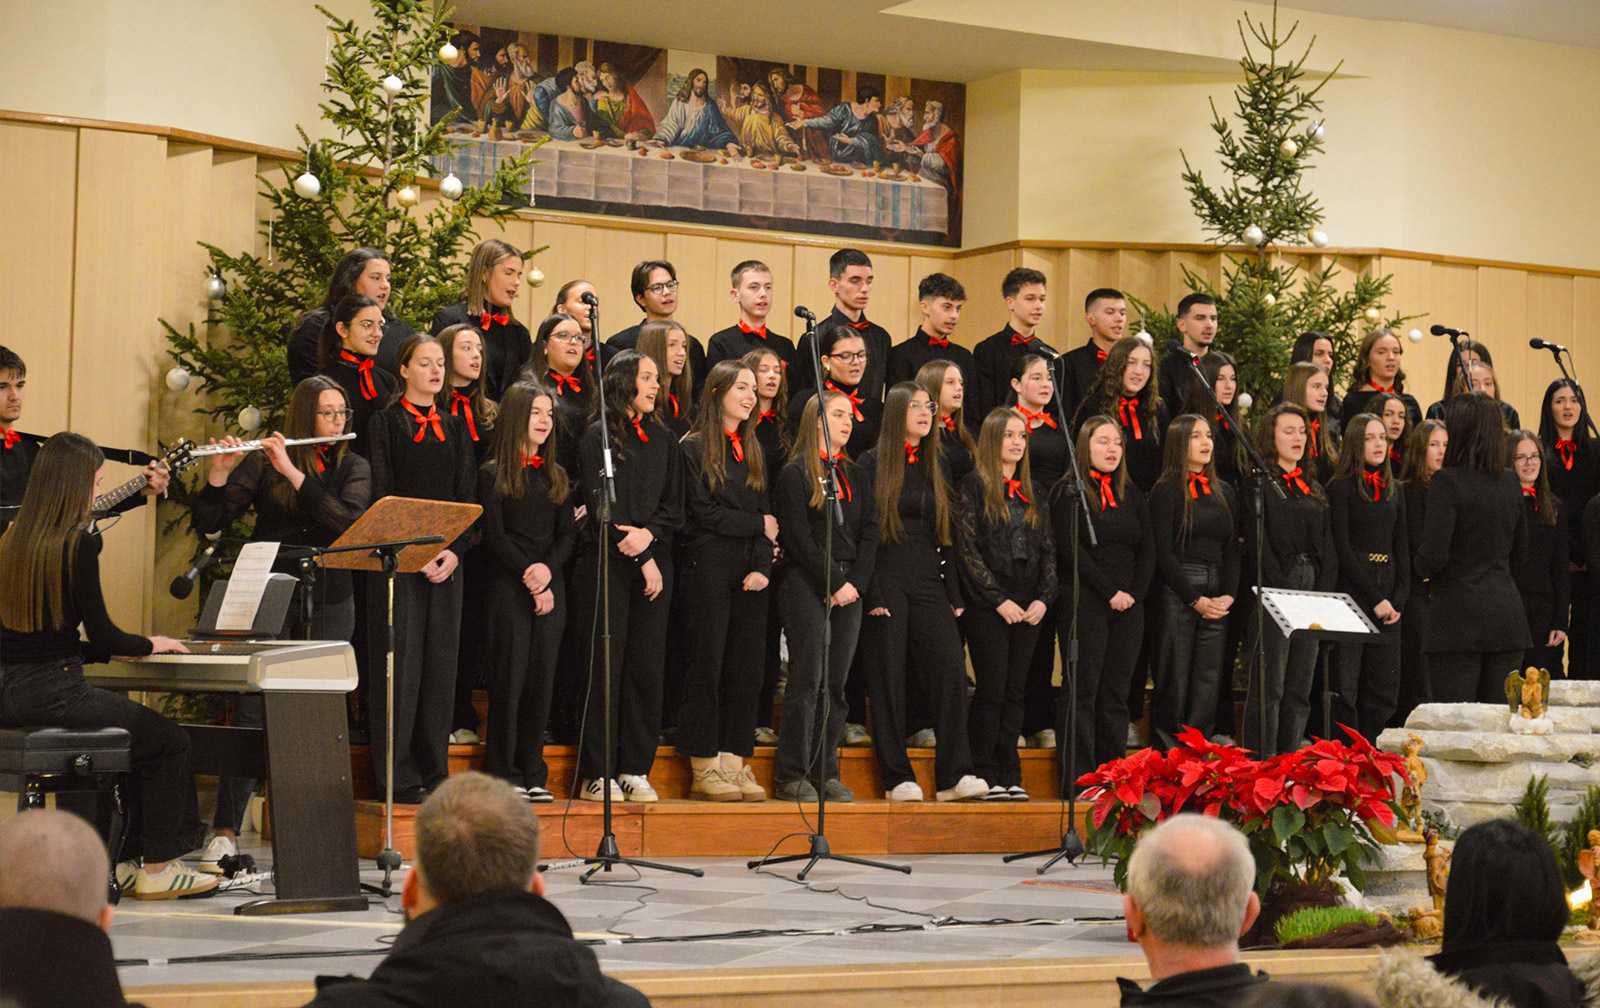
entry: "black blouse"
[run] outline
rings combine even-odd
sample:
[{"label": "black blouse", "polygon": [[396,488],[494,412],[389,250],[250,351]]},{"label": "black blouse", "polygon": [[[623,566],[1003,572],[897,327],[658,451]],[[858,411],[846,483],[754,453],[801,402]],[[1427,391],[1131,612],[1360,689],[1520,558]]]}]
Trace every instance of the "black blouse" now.
[{"label": "black blouse", "polygon": [[[102,538],[84,531],[79,533],[71,564],[63,569],[63,599],[65,611],[60,615],[59,628],[26,632],[0,627],[0,655],[5,665],[28,665],[59,661],[62,665],[108,661],[113,656],[146,656],[152,653],[151,639],[122,631],[112,620],[106,608],[101,587],[99,560]],[[79,625],[89,634],[87,644],[80,635]]]},{"label": "black blouse", "polygon": [[1433,475],[1430,484],[1422,540],[1417,552],[1415,574],[1431,581],[1426,636],[1428,651],[1505,651],[1530,647],[1521,601],[1511,570],[1526,561],[1527,523],[1518,480],[1509,472],[1491,476],[1460,467],[1445,467]]},{"label": "black blouse", "polygon": [[[625,425],[621,446],[613,444],[616,501],[611,506],[611,528],[607,529],[608,541],[614,546],[626,536],[615,526],[626,525],[647,528],[655,538],[649,547],[629,559],[640,567],[659,553],[670,558],[673,536],[683,527],[685,520],[683,454],[665,427],[645,421],[636,429],[632,423]],[[594,549],[602,483],[602,431],[597,421],[586,429],[580,445],[582,482],[588,503],[589,520],[585,521],[584,547]]]},{"label": "black blouse", "polygon": [[[327,322],[329,311],[319,308],[310,311],[296,324],[288,340],[286,351],[287,363],[291,379],[294,384],[325,371],[318,359],[321,334]],[[395,377],[399,376],[397,357],[398,347],[415,332],[408,323],[385,312],[380,343],[375,355],[377,366]]]},{"label": "black blouse", "polygon": [[[847,458],[838,461],[839,501],[844,523],[835,523],[832,543],[833,565],[825,586],[830,595],[847,583],[854,585],[859,595],[865,596],[872,580],[879,534],[870,475]],[[804,573],[819,596],[823,589],[825,523],[832,520],[832,509],[813,508],[809,505],[814,484],[804,461],[797,460],[786,465],[779,474],[776,489],[776,512],[779,523],[779,540],[790,569]]]},{"label": "black blouse", "polygon": [[961,437],[961,432],[945,427],[942,419],[937,422],[939,446],[947,468],[947,477],[951,486],[959,486],[961,481],[975,469],[975,463],[971,452]]},{"label": "black blouse", "polygon": [[[1552,502],[1556,508],[1556,523],[1545,526],[1535,512],[1535,497],[1524,494],[1522,500],[1527,531],[1527,550],[1521,562],[1512,568],[1512,575],[1521,596],[1530,627],[1543,629],[1547,640],[1548,630],[1567,630],[1572,574],[1569,567],[1570,539],[1566,509],[1557,501]],[[1544,646],[1544,639],[1534,639],[1533,647]]]},{"label": "black blouse", "polygon": [[1085,343],[1065,353],[1062,359],[1062,387],[1060,392],[1068,417],[1075,416],[1078,407],[1096,383],[1103,363],[1107,354],[1091,339]]},{"label": "black blouse", "polygon": [[[1555,441],[1545,445],[1546,463],[1546,475],[1552,491],[1561,501],[1565,512],[1570,516],[1582,516],[1590,500],[1600,493],[1600,445],[1587,437],[1575,442],[1573,448],[1567,452],[1559,450]],[[1573,561],[1582,566],[1587,566],[1579,540],[1578,522],[1572,522],[1569,531],[1572,541],[1570,550]],[[1570,469],[1566,463],[1569,457],[1573,460]]]},{"label": "black blouse", "polygon": [[477,472],[477,497],[484,509],[481,521],[483,543],[493,560],[496,573],[519,581],[527,567],[542,562],[557,576],[572,554],[577,536],[577,528],[570,499],[560,503],[552,502],[548,496],[550,485],[547,467],[527,467],[524,491],[520,498],[502,497],[496,486],[499,471],[493,461],[482,466]]},{"label": "black blouse", "polygon": [[[1156,564],[1156,552],[1150,507],[1146,495],[1129,481],[1122,497],[1116,499],[1116,507],[1102,507],[1098,482],[1091,477],[1087,489],[1097,545],[1091,547],[1082,527],[1082,516],[1078,516],[1079,575],[1087,597],[1097,598],[1106,603],[1119,592],[1126,592],[1141,603],[1147,597]],[[1069,525],[1077,511],[1066,498],[1068,492],[1062,487],[1051,499],[1051,514],[1063,580],[1068,575],[1063,566],[1072,563],[1068,552],[1072,538],[1072,530]]]},{"label": "black blouse", "polygon": [[[864,453],[876,445],[883,418],[883,403],[865,394],[865,385],[853,387],[826,380],[825,384],[829,389],[854,397],[854,425],[845,449],[852,458],[861,458]],[[816,394],[814,390],[805,390],[794,395],[788,405],[788,418],[791,440],[796,437],[801,416],[805,406]]]},{"label": "black blouse", "polygon": [[[575,376],[557,381],[555,373],[547,371],[544,381],[555,392],[555,404],[559,425],[556,454],[557,459],[566,470],[576,489],[581,477],[581,466],[579,454],[579,444],[589,423],[592,408],[591,389],[581,388],[582,378]],[[580,387],[575,389],[571,386],[574,381],[580,382]]]},{"label": "black blouse", "polygon": [[[946,548],[936,543],[936,505],[931,473],[932,464],[926,454],[920,454],[918,462],[905,465],[901,491],[896,503],[900,524],[900,536],[895,543],[884,542],[880,535],[873,590],[869,593],[868,610],[883,605],[877,588],[887,569],[897,564],[916,563],[935,553],[948,599],[953,607],[963,606],[957,560]],[[869,475],[869,484],[875,484],[878,461],[877,449],[872,449],[862,456],[860,465]],[[956,521],[952,513],[952,527]]]},{"label": "black blouse", "polygon": [[[1148,496],[1157,563],[1164,583],[1187,605],[1191,605],[1201,596],[1182,568],[1187,562],[1221,566],[1224,591],[1239,583],[1240,545],[1237,529],[1238,503],[1233,489],[1222,480],[1212,480],[1211,493],[1190,498],[1187,484],[1174,481],[1158,482]],[[1189,511],[1185,528],[1186,497]]]},{"label": "black blouse", "polygon": [[[1372,388],[1369,384],[1362,387],[1349,390],[1342,401],[1340,412],[1340,422],[1347,425],[1351,419],[1363,412],[1369,412],[1366,407],[1371,398],[1379,394],[1379,390]],[[1407,415],[1407,430],[1413,430],[1423,419],[1422,412],[1417,400],[1409,392],[1396,393],[1403,402]]]},{"label": "black blouse", "polygon": [[343,389],[352,415],[345,429],[357,435],[349,448],[362,457],[370,457],[369,436],[371,417],[380,410],[386,407],[401,389],[400,380],[375,364],[364,375],[360,366],[369,359],[345,352],[336,355],[320,373],[334,381]]},{"label": "black blouse", "polygon": [[[1283,500],[1274,492],[1263,492],[1266,543],[1260,558],[1262,573],[1266,586],[1286,587],[1288,570],[1294,557],[1304,554],[1312,559],[1317,571],[1313,590],[1330,592],[1337,584],[1338,572],[1337,552],[1332,534],[1328,503],[1309,492],[1315,486],[1310,476],[1302,472],[1299,480],[1284,479],[1285,471],[1277,463],[1269,463],[1277,481],[1287,492]],[[1246,522],[1246,538],[1255,549],[1255,522]]]},{"label": "black blouse", "polygon": [[436,336],[452,325],[469,324],[483,333],[484,362],[482,372],[486,395],[493,401],[498,401],[506,388],[513,383],[531,354],[532,342],[528,328],[510,315],[510,309],[485,304],[485,311],[476,315],[469,315],[466,303],[462,302],[435,312],[429,331]]},{"label": "black blouse", "polygon": [[[909,338],[893,346],[890,351],[885,377],[886,389],[901,381],[913,381],[923,366],[936,360],[945,360],[957,366],[962,375],[965,389],[975,390],[976,364],[972,351],[953,342],[936,343],[927,332],[920,329]],[[940,389],[928,390],[937,404]]]},{"label": "black blouse", "polygon": [[[394,496],[475,504],[477,463],[465,422],[430,405],[444,435],[442,442],[435,434],[432,421],[419,426],[401,398],[373,415],[368,428],[373,500]],[[479,541],[479,534],[475,524],[447,547],[460,558]]]},{"label": "black blouse", "polygon": [[447,396],[442,396],[441,409],[462,420],[473,443],[475,460],[480,466],[484,463],[493,444],[493,423],[483,416],[478,415],[473,408],[472,400],[478,381],[459,388],[452,388]]},{"label": "black blouse", "polygon": [[965,594],[972,604],[993,610],[1008,599],[1025,608],[1036,599],[1052,605],[1057,595],[1056,555],[1047,503],[1034,487],[1019,488],[1016,492],[1032,498],[1040,523],[1032,526],[1027,520],[1026,503],[1013,493],[1007,495],[1007,512],[1004,521],[993,520],[985,505],[985,487],[979,474],[973,471],[962,480],[956,528],[956,544]]},{"label": "black blouse", "polygon": [[[1407,523],[1406,488],[1396,480],[1373,488],[1367,475],[1338,478],[1327,485],[1333,539],[1337,551],[1338,585],[1371,615],[1378,603],[1387,599],[1396,610],[1404,612],[1410,590],[1411,546]],[[1376,499],[1368,500],[1364,495],[1364,487],[1374,493]],[[1387,561],[1373,561],[1372,555],[1387,556]],[[1363,467],[1366,474],[1376,471]]]},{"label": "black blouse", "polygon": [[1028,422],[1029,465],[1034,484],[1048,494],[1070,467],[1071,446],[1067,432],[1059,427],[1052,402],[1046,409],[1050,421]]},{"label": "black blouse", "polygon": [[734,456],[730,445],[725,444],[725,475],[719,486],[713,491],[703,466],[701,433],[685,437],[679,445],[683,455],[686,496],[686,519],[683,538],[685,550],[720,546],[737,550],[745,558],[751,572],[771,576],[774,545],[765,536],[765,516],[772,513],[771,496],[765,486],[759,492],[748,487],[749,464]]}]

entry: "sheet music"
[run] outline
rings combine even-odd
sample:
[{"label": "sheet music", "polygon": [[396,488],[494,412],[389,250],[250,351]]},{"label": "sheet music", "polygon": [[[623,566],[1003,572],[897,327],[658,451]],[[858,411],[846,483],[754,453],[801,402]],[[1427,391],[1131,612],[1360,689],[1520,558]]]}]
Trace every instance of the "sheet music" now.
[{"label": "sheet music", "polygon": [[216,629],[228,631],[248,631],[252,629],[281,544],[274,542],[252,542],[243,546],[235,562],[217,618]]},{"label": "sheet music", "polygon": [[1324,595],[1278,592],[1268,589],[1266,595],[1269,602],[1293,630],[1309,629],[1315,623],[1322,629],[1335,632],[1372,633],[1359,614],[1341,599]]}]

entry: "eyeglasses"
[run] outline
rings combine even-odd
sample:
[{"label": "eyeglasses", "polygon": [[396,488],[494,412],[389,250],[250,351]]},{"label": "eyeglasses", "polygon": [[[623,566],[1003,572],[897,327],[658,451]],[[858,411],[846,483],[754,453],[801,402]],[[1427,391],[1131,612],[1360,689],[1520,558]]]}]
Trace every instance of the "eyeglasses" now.
[{"label": "eyeglasses", "polygon": [[671,280],[669,281],[652,284],[644,288],[649,293],[659,296],[665,293],[675,291],[679,288],[679,280]]},{"label": "eyeglasses", "polygon": [[320,418],[328,421],[339,420],[343,420],[348,421],[353,415],[353,410],[346,408],[344,409],[336,409],[320,410],[315,414]]},{"label": "eyeglasses", "polygon": [[1541,461],[1543,457],[1539,454],[1518,454],[1513,456],[1514,463],[1520,464]]},{"label": "eyeglasses", "polygon": [[555,333],[550,335],[549,339],[558,342],[566,344],[578,344],[587,345],[590,341],[590,337],[582,333]]},{"label": "eyeglasses", "polygon": [[867,358],[867,351],[863,350],[854,352],[829,354],[824,356],[849,364],[865,362]]}]

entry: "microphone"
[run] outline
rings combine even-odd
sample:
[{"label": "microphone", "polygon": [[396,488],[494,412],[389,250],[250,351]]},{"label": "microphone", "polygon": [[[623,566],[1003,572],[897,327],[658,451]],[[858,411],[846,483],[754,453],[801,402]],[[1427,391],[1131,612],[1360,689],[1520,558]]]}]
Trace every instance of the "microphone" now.
[{"label": "microphone", "polygon": [[186,599],[192,592],[201,574],[217,561],[216,554],[221,545],[220,532],[208,537],[209,541],[202,551],[197,554],[184,574],[174,578],[168,590],[175,599]]},{"label": "microphone", "polygon": [[1430,326],[1430,331],[1434,336],[1466,337],[1470,335],[1467,331],[1450,328],[1437,323]]},{"label": "microphone", "polygon": [[1028,344],[1023,352],[1029,354],[1033,354],[1048,358],[1052,361],[1062,359],[1062,353],[1047,345],[1040,341]]},{"label": "microphone", "polygon": [[803,306],[796,306],[793,313],[797,317],[814,322],[816,318],[815,314],[809,309]]},{"label": "microphone", "polygon": [[584,303],[591,306],[598,306],[598,297],[591,291],[586,291],[579,294],[579,299]]},{"label": "microphone", "polygon": [[1558,344],[1537,338],[1533,338],[1529,340],[1529,346],[1534,349],[1538,349],[1549,350],[1556,353],[1561,353],[1566,352],[1567,348]]}]

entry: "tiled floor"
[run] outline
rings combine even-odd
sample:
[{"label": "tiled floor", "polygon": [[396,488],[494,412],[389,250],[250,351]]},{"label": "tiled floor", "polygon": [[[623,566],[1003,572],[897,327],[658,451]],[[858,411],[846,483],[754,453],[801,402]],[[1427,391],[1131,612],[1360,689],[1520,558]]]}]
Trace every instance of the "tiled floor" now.
[{"label": "tiled floor", "polygon": [[[750,872],[744,859],[697,859],[671,862],[702,868],[705,878],[623,868],[596,877],[600,884],[579,885],[579,867],[556,868],[546,873],[547,893],[581,937],[595,939],[597,953],[607,970],[861,963],[1112,955],[1138,951],[1127,944],[1119,900],[1108,869],[1093,860],[1078,868],[1061,863],[1043,878],[1034,873],[1039,861],[1005,865],[997,855],[940,855],[881,859],[913,866],[910,875],[832,862],[819,866],[803,885],[794,881],[796,864]],[[319,974],[368,974],[402,924],[398,896],[373,902],[364,913],[245,918],[233,916],[232,909],[249,895],[223,894],[207,900],[122,903],[111,932],[115,956],[128,963],[120,969],[123,985],[310,979]],[[943,917],[967,921],[1049,921],[1034,925],[931,926]],[[852,929],[875,924],[910,924],[913,930],[851,934]],[[267,847],[245,846],[265,866],[271,858]],[[363,881],[378,882],[377,870],[365,867]],[[629,938],[694,938],[681,941],[633,941]],[[756,929],[784,934],[737,934]]]}]

